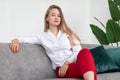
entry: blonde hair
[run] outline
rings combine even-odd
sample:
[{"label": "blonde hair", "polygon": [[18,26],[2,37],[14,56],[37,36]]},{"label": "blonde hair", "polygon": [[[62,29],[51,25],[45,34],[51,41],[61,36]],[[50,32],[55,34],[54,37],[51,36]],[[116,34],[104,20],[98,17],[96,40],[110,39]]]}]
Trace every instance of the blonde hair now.
[{"label": "blonde hair", "polygon": [[76,37],[75,38],[79,40],[80,41],[79,37],[74,33],[66,23],[66,22],[63,15],[62,11],[60,7],[56,5],[51,5],[46,12],[44,19],[44,32],[47,32],[48,28],[49,30],[49,25],[46,19],[48,16],[48,15],[53,8],[54,8],[58,9],[60,13],[61,21],[60,25],[58,27],[60,30],[64,32],[68,35],[73,39],[72,35]]}]

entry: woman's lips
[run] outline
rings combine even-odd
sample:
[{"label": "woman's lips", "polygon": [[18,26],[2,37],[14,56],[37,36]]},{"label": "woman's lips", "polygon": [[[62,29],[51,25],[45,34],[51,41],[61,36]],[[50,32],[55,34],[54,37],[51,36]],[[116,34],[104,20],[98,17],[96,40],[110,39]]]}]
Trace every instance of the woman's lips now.
[{"label": "woman's lips", "polygon": [[53,22],[57,22],[59,21],[55,21]]}]

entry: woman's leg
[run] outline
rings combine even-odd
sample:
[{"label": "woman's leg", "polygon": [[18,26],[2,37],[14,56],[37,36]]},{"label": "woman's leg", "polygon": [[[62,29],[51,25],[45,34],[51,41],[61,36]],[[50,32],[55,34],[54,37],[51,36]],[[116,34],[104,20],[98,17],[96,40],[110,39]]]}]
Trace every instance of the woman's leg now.
[{"label": "woman's leg", "polygon": [[80,69],[81,73],[83,76],[84,80],[97,80],[96,75],[96,68],[94,63],[94,59],[91,53],[88,49],[84,48],[85,49],[82,49],[79,53],[77,57],[77,62]]},{"label": "woman's leg", "polygon": [[85,73],[84,72],[83,78],[84,76],[84,80],[94,80],[94,72],[93,71],[89,71]]},{"label": "woman's leg", "polygon": [[62,78],[84,78],[84,80],[97,80],[96,75],[96,69],[93,58],[91,52],[87,49],[83,48],[85,49],[82,49],[79,53],[77,57],[77,59],[76,63],[73,63],[69,64],[69,65],[66,75],[63,77],[59,77],[58,75],[59,67],[56,68],[57,76],[57,77]]}]

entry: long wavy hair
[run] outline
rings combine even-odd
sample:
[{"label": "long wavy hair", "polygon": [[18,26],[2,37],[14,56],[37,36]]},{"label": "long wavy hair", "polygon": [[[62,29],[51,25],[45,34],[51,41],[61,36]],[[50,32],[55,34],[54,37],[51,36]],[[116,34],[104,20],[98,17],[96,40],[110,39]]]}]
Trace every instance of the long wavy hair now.
[{"label": "long wavy hair", "polygon": [[60,30],[64,32],[68,35],[73,39],[72,34],[74,36],[80,41],[79,37],[74,33],[66,23],[66,22],[63,15],[62,11],[60,7],[56,5],[52,5],[47,9],[44,19],[44,33],[45,31],[46,33],[49,28],[49,24],[46,19],[48,16],[51,10],[54,8],[58,9],[60,13],[61,21],[58,27]]}]

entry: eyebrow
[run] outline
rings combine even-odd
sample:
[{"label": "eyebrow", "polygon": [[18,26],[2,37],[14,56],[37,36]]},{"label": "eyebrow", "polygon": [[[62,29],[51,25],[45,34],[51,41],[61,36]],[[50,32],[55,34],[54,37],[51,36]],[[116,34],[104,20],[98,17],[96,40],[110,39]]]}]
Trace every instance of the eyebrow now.
[{"label": "eyebrow", "polygon": [[[50,13],[53,14],[57,14],[55,13]],[[60,15],[59,13],[58,15]]]}]

